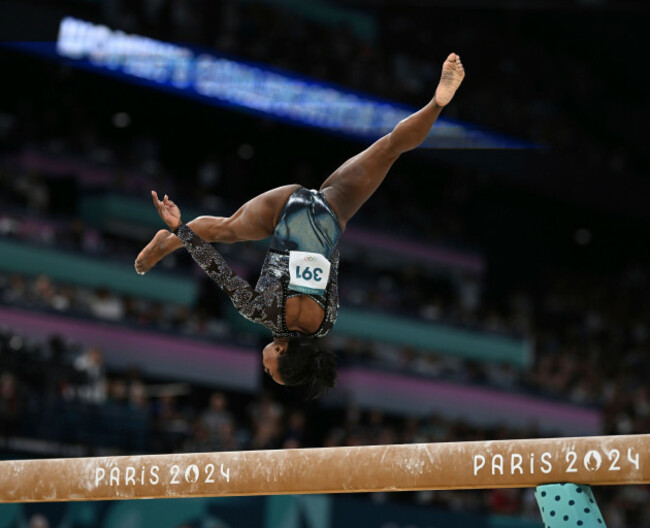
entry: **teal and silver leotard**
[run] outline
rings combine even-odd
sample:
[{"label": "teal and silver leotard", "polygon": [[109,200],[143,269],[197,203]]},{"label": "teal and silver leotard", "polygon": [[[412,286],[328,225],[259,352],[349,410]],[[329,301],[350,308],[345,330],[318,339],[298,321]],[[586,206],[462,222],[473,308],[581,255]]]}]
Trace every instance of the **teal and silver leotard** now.
[{"label": "teal and silver leotard", "polygon": [[269,329],[275,337],[297,337],[305,334],[289,330],[286,325],[286,299],[303,294],[289,289],[289,252],[294,250],[321,253],[331,262],[331,269],[324,295],[309,295],[326,312],[322,324],[312,337],[323,337],[332,329],[338,314],[338,274],[339,256],[337,245],[341,232],[340,222],[321,192],[300,188],[290,196],[281,213],[255,289],[242,278],[235,274],[215,248],[203,240],[184,224],[179,227],[176,233],[194,259],[230,298],[237,310],[246,318]]}]

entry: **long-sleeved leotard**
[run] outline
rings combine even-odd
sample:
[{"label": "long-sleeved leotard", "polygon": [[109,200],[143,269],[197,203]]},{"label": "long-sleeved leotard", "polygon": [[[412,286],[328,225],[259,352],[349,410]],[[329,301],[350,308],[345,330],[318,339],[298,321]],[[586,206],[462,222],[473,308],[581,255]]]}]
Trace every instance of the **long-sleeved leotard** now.
[{"label": "long-sleeved leotard", "polygon": [[[241,315],[253,322],[265,326],[277,337],[293,337],[305,335],[299,332],[291,331],[286,327],[285,310],[287,298],[296,294],[288,289],[289,275],[288,265],[289,253],[271,250],[267,253],[255,290],[249,283],[234,272],[215,248],[197,235],[183,223],[175,232],[193,258],[207,274],[228,296]],[[318,331],[310,336],[322,337],[329,333],[335,322],[338,314],[338,274],[339,256],[337,250],[331,257],[331,272],[325,294],[321,296],[310,295],[325,311],[324,319]]]}]

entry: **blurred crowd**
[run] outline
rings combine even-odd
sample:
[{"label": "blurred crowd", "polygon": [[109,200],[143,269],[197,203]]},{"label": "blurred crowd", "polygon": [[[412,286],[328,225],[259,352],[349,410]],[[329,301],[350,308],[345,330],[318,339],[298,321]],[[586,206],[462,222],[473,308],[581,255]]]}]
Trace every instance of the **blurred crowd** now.
[{"label": "blurred crowd", "polygon": [[[414,7],[367,11],[373,30],[361,35],[345,24],[338,26],[260,1],[142,0],[131,2],[102,2],[84,7],[113,27],[175,41],[191,41],[239,57],[281,67],[416,105],[431,97],[441,61],[452,43],[478,82],[463,88],[463,103],[450,108],[448,114],[573,152],[591,177],[635,174],[634,140],[627,151],[620,147],[632,131],[615,130],[617,116],[604,110],[591,118],[609,88],[598,76],[598,64],[579,49],[567,54],[536,29],[530,14],[513,12],[508,18],[475,11],[452,11],[431,30],[431,21]],[[251,118],[219,112],[204,120],[202,110],[124,91],[124,109],[98,87],[99,82],[60,66],[43,64],[39,72],[50,81],[12,89],[11,106],[0,100],[0,138],[10,150],[0,158],[0,237],[131,264],[146,240],[141,231],[91,228],[80,218],[80,197],[96,191],[143,197],[153,188],[163,189],[181,204],[208,213],[228,213],[254,194],[293,180],[313,187],[360,146],[317,136],[318,147],[300,144],[302,134],[267,122],[237,124]],[[501,290],[489,284],[490,276],[443,272],[433,275],[421,263],[396,268],[370,255],[342,258],[341,304],[498,333],[522,336],[534,343],[534,364],[527,369],[459,360],[428,351],[341,339],[331,341],[343,361],[471,384],[483,384],[603,408],[605,434],[646,433],[650,428],[650,395],[646,375],[650,367],[650,266],[629,260],[604,273],[556,268],[538,277],[535,286],[516,281]],[[87,349],[58,335],[40,343],[7,328],[0,333],[0,441],[23,436],[52,442],[46,450],[61,444],[84,446],[80,454],[233,450],[536,437],[537,430],[487,429],[434,416],[418,419],[355,408],[301,410],[266,393],[257,398],[150,378],[145,370],[110,371],[97,347]],[[225,316],[225,300],[205,278],[197,306],[189,307],[118,295],[107,288],[90,289],[40,276],[0,273],[1,304],[222,341],[239,339]],[[365,206],[357,222],[403,236],[417,233],[420,240],[459,247],[478,244],[468,219],[485,174],[414,157],[395,167],[385,189]],[[519,489],[483,492],[424,492],[390,497],[461,511],[537,516],[533,494]],[[602,510],[610,528],[649,526],[647,487],[600,490]],[[252,283],[264,250],[239,244],[220,249]],[[188,273],[190,259],[180,251],[164,263],[167,271]],[[282,166],[272,165],[270,153],[283,152]],[[610,30],[625,39],[625,29],[611,23]],[[103,93],[107,108],[95,104],[97,93]],[[425,186],[417,176],[435,174]],[[494,33],[518,46],[504,46]],[[503,86],[516,93],[518,97],[505,97]],[[376,493],[371,500],[388,499]]]},{"label": "blurred crowd", "polygon": [[[644,431],[648,426],[648,397],[641,374],[647,366],[643,353],[648,341],[648,269],[641,264],[630,266],[605,279],[556,271],[534,290],[522,286],[486,299],[484,279],[476,275],[430,274],[422,265],[389,266],[370,257],[349,259],[343,253],[341,304],[502,333],[520,334],[536,341],[535,365],[526,371],[459,361],[425,352],[373,343],[336,343],[345,358],[390,368],[474,383],[484,383],[521,391],[541,392],[578,403],[602,405],[607,409],[606,432]],[[114,122],[98,120],[83,87],[83,81],[53,66],[49,73],[65,94],[56,106],[39,87],[28,89],[14,111],[14,123],[7,136],[13,149],[0,164],[0,234],[6,237],[131,263],[146,240],[129,232],[106,232],[88,227],[79,217],[80,198],[89,192],[114,192],[142,197],[154,185],[179,193],[183,204],[218,212],[235,210],[238,198],[259,184],[250,150],[206,143],[187,154],[181,148],[165,156],[167,142],[145,126],[121,136]],[[237,339],[224,317],[224,299],[205,278],[199,304],[191,309],[121,296],[106,289],[93,290],[54,282],[45,275],[38,277],[2,276],[2,298],[5,303],[58,311],[208,338]],[[463,169],[444,167],[453,177],[442,177],[440,196],[435,203],[410,200],[417,192],[407,175],[423,168],[417,159],[396,167],[387,193],[378,193],[362,212],[360,220],[382,230],[389,225],[384,212],[389,207],[404,220],[396,228],[439,242],[473,243],[462,214],[466,207],[471,179]],[[287,155],[282,170],[273,169],[276,178],[293,178],[306,184],[317,181],[325,162],[317,156],[307,164],[303,153]],[[253,283],[256,279],[255,262],[261,261],[263,250],[255,246],[222,246],[227,258]],[[181,251],[165,261],[166,269],[186,272],[190,259]],[[178,157],[188,166],[187,185],[176,185],[176,168],[169,159]],[[236,180],[223,175],[237,173]],[[271,133],[263,136],[273,144]]]},{"label": "blurred crowd", "polygon": [[[0,441],[24,454],[22,446],[54,455],[73,450],[78,457],[101,454],[224,451],[250,449],[273,449],[324,446],[328,447],[404,443],[462,441],[540,437],[538,430],[516,430],[501,426],[485,428],[432,415],[425,418],[393,416],[377,410],[363,411],[352,404],[343,409],[300,408],[277,399],[265,392],[256,397],[213,390],[208,387],[181,384],[148,377],[136,367],[123,371],[112,371],[104,364],[102,351],[96,348],[87,349],[56,336],[43,343],[18,333],[2,330],[0,338]],[[538,517],[537,506],[531,490],[493,490],[483,491],[372,494],[372,501],[407,501],[455,511]],[[610,525],[616,528],[631,526],[630,519],[637,519],[639,528],[650,521],[644,508],[650,490],[644,487],[598,490],[601,508]],[[29,444],[8,443],[15,438],[30,438]],[[33,440],[45,441],[42,446]]]},{"label": "blurred crowd", "polygon": [[[1,428],[4,437],[26,436],[120,451],[157,452],[296,447],[306,445],[352,445],[381,443],[535,437],[539,432],[497,428],[489,430],[432,417],[425,420],[384,416],[380,413],[363,413],[353,407],[323,419],[316,413],[309,413],[310,425],[317,420],[329,426],[313,433],[303,411],[289,409],[267,397],[231,406],[227,394],[192,394],[198,389],[150,382],[140,372],[107,373],[100,350],[82,350],[57,339],[35,345],[25,336],[5,332],[0,353]],[[335,345],[344,361],[469,383],[487,384],[521,392],[534,391],[582,404],[600,405],[605,411],[604,433],[645,433],[650,425],[650,400],[645,375],[647,371],[648,271],[641,266],[632,266],[603,284],[598,278],[555,273],[542,298],[536,299],[529,293],[512,300],[536,341],[535,365],[522,371],[506,366],[463,361],[426,352],[374,343],[336,340]],[[107,289],[92,290],[68,284],[58,284],[46,276],[34,277],[0,274],[0,297],[3,304],[65,313],[79,317],[91,317],[110,322],[222,340],[234,338],[220,308],[194,309],[119,296]],[[458,510],[534,514],[534,500],[522,491],[494,491],[484,493],[470,492],[460,495],[441,492],[415,494],[412,500]],[[614,493],[604,509],[613,526],[627,526],[624,519],[639,518],[646,492],[624,490]],[[342,302],[354,303],[355,296],[342,291]],[[438,307],[441,321],[448,306]],[[374,296],[359,304],[371,307]],[[90,238],[101,241],[101,232]]]},{"label": "blurred crowd", "polygon": [[[605,432],[626,434],[646,431],[650,425],[650,396],[645,377],[648,367],[646,318],[641,307],[647,304],[646,272],[631,269],[625,274],[612,280],[612,290],[599,289],[594,280],[572,285],[558,283],[550,289],[539,310],[530,314],[536,333],[535,363],[529,368],[519,369],[505,364],[481,363],[437,354],[434,350],[417,350],[413,348],[337,337],[331,343],[345,364],[373,365],[381,368],[467,383],[488,385],[513,391],[542,394],[580,404],[603,406],[606,412]],[[238,335],[224,315],[226,300],[192,308],[119,295],[105,288],[93,289],[54,282],[45,275],[34,277],[0,274],[0,302],[7,305],[54,312],[207,339],[237,341]],[[580,294],[587,290],[593,292],[591,297]]]},{"label": "blurred crowd", "polygon": [[[644,431],[648,424],[648,397],[642,374],[647,367],[648,324],[650,313],[648,268],[640,263],[632,263],[604,276],[559,269],[542,277],[537,285],[522,286],[488,299],[483,293],[486,280],[479,275],[444,273],[431,275],[425,266],[415,264],[397,267],[373,259],[373,255],[349,258],[343,252],[341,304],[494,332],[522,335],[535,341],[535,364],[524,372],[508,367],[463,362],[434,354],[436,350],[419,351],[369,342],[336,342],[343,358],[390,368],[475,383],[484,383],[515,390],[541,392],[578,403],[607,405],[607,432]],[[116,294],[107,287],[94,290],[53,281],[45,275],[34,277],[0,275],[0,292],[3,303],[56,311],[207,338],[238,340],[225,316],[227,301],[207,278],[202,276],[202,293],[195,307],[161,303]],[[46,191],[57,178],[32,172],[28,186],[20,176],[20,163],[10,162],[0,183],[0,202],[7,213],[0,215],[0,233],[5,237],[120,261],[130,266],[144,242],[124,234],[88,228],[74,213],[76,207],[60,211],[53,207]],[[254,284],[264,249],[251,245],[219,246],[236,269]],[[182,250],[165,260],[166,269],[188,273],[189,257]],[[74,180],[83,185],[83,176]],[[35,211],[30,204],[40,204]]]}]

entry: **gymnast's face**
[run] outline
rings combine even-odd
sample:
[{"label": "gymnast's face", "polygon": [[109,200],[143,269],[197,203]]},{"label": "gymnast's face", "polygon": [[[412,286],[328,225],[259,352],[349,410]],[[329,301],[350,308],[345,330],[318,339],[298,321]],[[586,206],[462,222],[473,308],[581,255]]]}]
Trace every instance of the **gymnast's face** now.
[{"label": "gymnast's face", "polygon": [[281,338],[275,338],[272,342],[266,345],[263,350],[263,366],[265,373],[269,375],[275,382],[284,385],[284,384],[280,378],[277,370],[279,357],[285,353],[288,345],[288,340]]}]

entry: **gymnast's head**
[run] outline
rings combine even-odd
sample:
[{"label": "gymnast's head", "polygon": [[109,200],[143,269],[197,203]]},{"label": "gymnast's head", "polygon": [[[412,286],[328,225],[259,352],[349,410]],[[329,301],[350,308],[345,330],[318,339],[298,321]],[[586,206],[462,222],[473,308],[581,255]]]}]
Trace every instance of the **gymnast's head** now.
[{"label": "gymnast's head", "polygon": [[289,386],[306,385],[309,399],[314,399],[319,397],[330,388],[334,387],[337,376],[336,367],[336,358],[334,352],[319,347],[319,338],[306,337],[282,338],[276,338],[263,348],[263,367],[265,372],[275,381],[280,384]]}]

